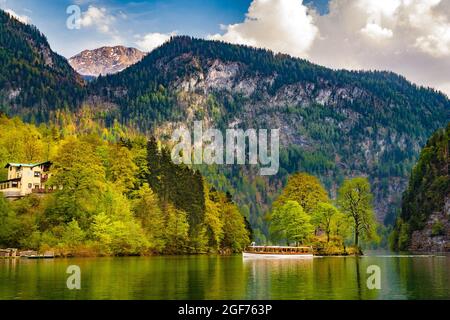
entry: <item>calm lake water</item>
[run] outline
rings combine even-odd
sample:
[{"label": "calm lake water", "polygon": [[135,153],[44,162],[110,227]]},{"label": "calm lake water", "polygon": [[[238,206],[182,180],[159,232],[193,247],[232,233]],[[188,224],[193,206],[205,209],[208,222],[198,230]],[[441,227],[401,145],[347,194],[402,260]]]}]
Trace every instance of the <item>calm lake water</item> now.
[{"label": "calm lake water", "polygon": [[[450,256],[399,256],[377,255],[361,257],[319,257],[309,260],[243,260],[240,255],[229,257],[207,256],[159,257],[72,259],[38,260],[0,260],[0,299],[171,299],[352,299],[450,299]],[[81,291],[70,291],[66,286],[67,277],[66,270],[69,265],[78,265],[81,269]],[[369,290],[365,284],[369,275],[366,268],[371,265],[378,265],[381,270],[381,290]]]}]

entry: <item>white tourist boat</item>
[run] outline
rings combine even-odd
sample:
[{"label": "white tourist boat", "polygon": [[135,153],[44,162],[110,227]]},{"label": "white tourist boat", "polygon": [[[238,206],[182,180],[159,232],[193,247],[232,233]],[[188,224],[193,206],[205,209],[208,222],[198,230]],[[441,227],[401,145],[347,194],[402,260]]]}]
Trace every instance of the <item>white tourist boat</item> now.
[{"label": "white tourist boat", "polygon": [[313,247],[306,247],[274,246],[250,246],[245,249],[243,253],[243,258],[277,258],[298,259],[313,258]]}]

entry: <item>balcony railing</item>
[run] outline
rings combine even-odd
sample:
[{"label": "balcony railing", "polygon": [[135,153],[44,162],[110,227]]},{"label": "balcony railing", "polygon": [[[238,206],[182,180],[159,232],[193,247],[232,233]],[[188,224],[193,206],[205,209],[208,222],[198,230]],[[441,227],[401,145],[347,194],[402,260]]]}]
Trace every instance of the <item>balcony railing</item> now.
[{"label": "balcony railing", "polygon": [[45,194],[54,192],[54,190],[52,189],[48,189],[38,188],[40,189],[34,188],[36,189],[32,189],[32,193],[37,194]]}]

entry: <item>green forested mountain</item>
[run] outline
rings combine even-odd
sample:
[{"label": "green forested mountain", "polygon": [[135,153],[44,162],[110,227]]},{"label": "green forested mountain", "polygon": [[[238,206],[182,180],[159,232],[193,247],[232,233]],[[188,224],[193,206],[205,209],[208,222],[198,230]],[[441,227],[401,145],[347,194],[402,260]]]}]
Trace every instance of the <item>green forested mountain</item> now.
[{"label": "green forested mountain", "polygon": [[421,152],[417,163],[412,170],[408,186],[403,195],[401,213],[397,221],[393,234],[393,248],[403,250],[409,249],[432,250],[450,250],[450,224],[449,220],[450,208],[450,122],[447,127],[440,129],[433,134]]},{"label": "green forested mountain", "polygon": [[285,184],[288,174],[305,171],[319,176],[333,196],[345,176],[367,175],[374,186],[376,207],[379,219],[393,224],[408,174],[428,136],[450,118],[450,103],[447,97],[433,90],[415,86],[400,76],[387,72],[361,72],[335,71],[284,55],[277,55],[265,50],[183,37],[174,37],[171,41],[151,53],[142,61],[119,74],[99,78],[90,88],[91,92],[116,105],[116,109],[106,116],[119,119],[121,123],[145,131],[158,131],[162,137],[178,124],[202,120],[220,129],[230,126],[244,128],[280,128],[282,141],[281,168],[277,177],[259,178],[252,169],[239,167],[216,168],[206,167],[201,169],[216,186],[234,190],[233,195],[247,213],[252,224],[266,234],[264,216],[280,187]]},{"label": "green forested mountain", "polygon": [[47,121],[51,112],[57,109],[72,109],[82,102],[84,95],[84,82],[81,78],[70,66],[65,59],[52,51],[45,37],[36,27],[21,23],[0,9],[0,110],[12,114],[20,114],[26,119],[41,122]]},{"label": "green forested mountain", "polygon": [[[54,62],[50,65],[46,64],[47,46],[39,46],[37,40],[47,43],[35,28],[23,25],[2,13],[1,33],[2,39],[1,51],[6,67],[2,71],[3,108],[8,115],[21,115],[27,120],[45,121],[54,118],[53,110],[68,109],[77,116],[81,103],[87,106],[95,119],[111,127],[117,124],[149,134],[154,134],[163,140],[170,136],[172,129],[181,124],[190,125],[196,120],[203,120],[206,125],[221,128],[231,127],[281,130],[280,170],[277,176],[258,177],[256,168],[239,166],[203,167],[198,168],[218,190],[229,191],[255,229],[256,240],[264,240],[268,232],[265,216],[291,173],[302,171],[318,176],[333,198],[345,177],[368,176],[373,187],[375,207],[379,220],[393,224],[400,204],[401,194],[406,186],[409,172],[426,140],[436,129],[445,125],[450,118],[450,101],[446,96],[433,90],[415,86],[399,75],[387,72],[362,72],[336,71],[298,59],[265,50],[185,37],[176,37],[148,55],[140,62],[118,74],[99,78],[91,82],[83,89],[64,60],[50,52]],[[17,72],[21,72],[20,85],[14,85]],[[20,61],[16,61],[17,52],[27,52]],[[16,98],[14,93],[18,86],[22,89]]]},{"label": "green forested mountain", "polygon": [[[440,116],[449,116],[449,101],[445,96],[431,89],[419,88],[400,76],[390,72],[362,72],[336,71],[281,54],[276,55],[266,50],[184,37],[174,37],[170,42],[155,50],[140,63],[127,69],[119,74],[99,78],[92,86],[95,93],[101,94],[122,106],[120,113],[124,120],[144,120],[140,125],[145,129],[163,120],[183,120],[188,110],[179,103],[179,91],[193,91],[197,89],[196,93],[210,94],[207,107],[220,110],[203,110],[204,114],[213,111],[211,116],[218,122],[226,125],[237,117],[247,99],[251,102],[263,101],[268,96],[282,99],[279,104],[286,108],[295,108],[313,105],[337,105],[341,102],[348,104],[348,108],[365,116],[363,125],[375,122],[384,126],[413,133],[417,133],[440,122]],[[300,89],[303,87],[307,92],[295,91],[288,97],[276,96],[288,88]],[[292,111],[296,110],[263,110],[267,111]],[[228,91],[233,97],[228,97],[224,91]],[[403,119],[405,123],[400,123],[399,118]],[[254,80],[251,84],[245,81]]]}]

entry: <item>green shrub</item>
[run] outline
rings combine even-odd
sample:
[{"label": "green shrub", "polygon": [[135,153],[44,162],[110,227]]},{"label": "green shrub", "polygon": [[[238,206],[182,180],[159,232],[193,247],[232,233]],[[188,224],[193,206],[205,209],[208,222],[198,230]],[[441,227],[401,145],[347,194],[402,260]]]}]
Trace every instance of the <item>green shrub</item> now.
[{"label": "green shrub", "polygon": [[445,234],[445,228],[442,222],[441,221],[437,221],[433,224],[432,229],[432,236],[440,236]]}]

